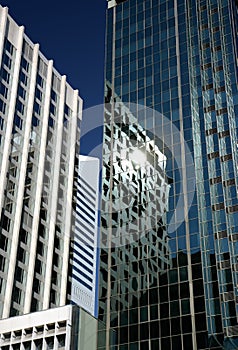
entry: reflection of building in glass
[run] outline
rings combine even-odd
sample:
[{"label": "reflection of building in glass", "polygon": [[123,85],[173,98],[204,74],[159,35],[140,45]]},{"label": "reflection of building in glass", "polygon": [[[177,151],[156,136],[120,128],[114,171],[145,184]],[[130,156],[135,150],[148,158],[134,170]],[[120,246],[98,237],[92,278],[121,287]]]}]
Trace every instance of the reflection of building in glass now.
[{"label": "reflection of building in glass", "polygon": [[[114,258],[114,251],[108,250],[108,256],[102,254],[102,273],[107,285],[107,290],[101,285],[101,301],[105,301],[105,308],[100,310],[100,317],[105,319],[106,327],[100,330],[99,350],[106,346],[107,350],[115,342],[125,349],[177,349],[238,349],[237,296],[238,275],[237,271],[238,247],[238,209],[237,186],[238,177],[237,124],[238,103],[237,98],[237,1],[219,0],[178,1],[128,0],[124,1],[110,0],[107,15],[106,78],[112,88],[109,97],[113,105],[118,97],[123,103],[133,103],[153,108],[154,115],[132,112],[140,126],[156,135],[158,128],[162,129],[160,135],[170,140],[169,144],[170,154],[163,147],[159,149],[166,157],[166,172],[169,178],[173,179],[169,193],[168,210],[164,224],[168,235],[168,250],[173,261],[165,267],[166,272],[158,275],[155,286],[150,285],[142,300],[140,288],[140,259],[129,260],[129,253],[133,246],[129,245],[126,264],[121,264],[121,259]],[[113,118],[110,130],[105,119],[104,156],[109,166],[104,169],[108,185],[108,200],[113,203],[116,178],[113,165],[117,156],[112,135],[122,136],[123,124],[117,132]],[[130,289],[121,291],[120,287],[122,283],[113,276],[113,269],[117,271],[121,269],[123,276],[122,281],[126,280]],[[133,300],[133,312],[121,313],[122,306],[119,301],[129,300],[129,295]],[[152,243],[143,257],[143,262],[148,259],[144,273],[150,275],[149,253]],[[113,218],[109,216],[108,237],[113,229]],[[111,292],[113,283],[117,283],[116,298]],[[114,330],[115,337],[109,337],[109,330]],[[190,160],[185,151],[186,146],[190,151]],[[129,192],[131,184],[129,180],[126,185]],[[193,181],[195,181],[195,190],[191,190]],[[105,269],[105,265],[110,267],[110,273]],[[111,115],[116,114],[112,105]],[[148,212],[152,205],[147,202]],[[163,121],[157,116],[163,114]],[[172,132],[172,125],[178,130]]]},{"label": "reflection of building in glass", "polygon": [[77,174],[79,151],[79,123],[81,118],[82,100],[67,82],[65,76],[61,76],[55,69],[52,62],[47,60],[39,50],[39,45],[32,43],[24,33],[24,28],[18,26],[8,14],[7,8],[0,7],[0,160],[1,167],[0,180],[0,289],[0,319],[64,305],[67,299],[68,269],[74,187],[74,178]]},{"label": "reflection of building in glass", "polygon": [[[123,319],[127,319],[129,313],[132,318],[137,304],[146,304],[149,289],[153,287],[157,288],[159,275],[163,274],[172,263],[168,243],[168,238],[164,224],[168,202],[169,190],[170,186],[165,173],[166,163],[166,157],[160,151],[154,139],[147,135],[146,130],[139,125],[135,117],[128,107],[119,101],[114,105],[110,99],[110,87],[107,85],[107,103],[105,109],[104,165],[101,216],[102,223],[101,232],[102,241],[101,256],[101,289],[99,305],[99,311],[104,322],[106,322],[105,306],[107,302],[105,298],[107,292],[110,288],[111,299],[110,304],[111,321],[115,325]],[[123,336],[116,330],[113,335],[123,341]]]}]

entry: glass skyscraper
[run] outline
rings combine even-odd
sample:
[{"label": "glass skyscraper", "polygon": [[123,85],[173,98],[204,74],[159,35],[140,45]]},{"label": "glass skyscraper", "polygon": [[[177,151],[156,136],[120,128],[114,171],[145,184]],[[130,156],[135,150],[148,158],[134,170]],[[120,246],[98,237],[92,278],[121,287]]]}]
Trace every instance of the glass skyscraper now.
[{"label": "glass skyscraper", "polygon": [[237,1],[230,0],[109,0],[107,18],[105,78],[105,100],[101,232],[101,257],[99,307],[99,318],[103,321],[99,328],[98,349],[145,350],[238,349],[238,194],[237,190],[238,172],[238,148],[237,33]]}]

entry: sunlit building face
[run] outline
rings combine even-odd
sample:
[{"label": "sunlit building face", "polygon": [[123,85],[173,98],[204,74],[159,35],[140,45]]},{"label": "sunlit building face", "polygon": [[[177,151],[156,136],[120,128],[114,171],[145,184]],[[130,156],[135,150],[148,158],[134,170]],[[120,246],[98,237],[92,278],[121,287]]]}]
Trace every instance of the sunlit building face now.
[{"label": "sunlit building face", "polygon": [[79,155],[79,122],[81,118],[82,101],[78,94],[67,82],[65,76],[61,76],[53,66],[53,62],[46,59],[39,49],[39,44],[33,44],[24,31],[24,27],[18,26],[8,13],[8,9],[0,6],[0,119],[0,213],[0,318],[7,318],[66,304],[67,299],[69,256],[71,229],[71,219],[73,215],[73,191]]}]

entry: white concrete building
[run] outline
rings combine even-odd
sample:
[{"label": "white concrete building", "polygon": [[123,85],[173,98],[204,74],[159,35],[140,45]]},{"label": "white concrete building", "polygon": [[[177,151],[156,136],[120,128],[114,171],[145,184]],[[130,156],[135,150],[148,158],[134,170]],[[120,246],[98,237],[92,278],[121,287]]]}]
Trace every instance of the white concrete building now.
[{"label": "white concrete building", "polygon": [[73,90],[66,81],[66,77],[59,74],[53,66],[53,61],[45,58],[39,50],[39,44],[33,44],[24,32],[24,27],[19,27],[8,14],[8,9],[0,6],[0,185],[0,318],[5,318],[65,305],[68,297],[67,292],[70,247],[72,227],[72,218],[75,178],[78,172],[77,168],[79,151],[79,122],[81,118],[82,102],[77,90]]},{"label": "white concrete building", "polygon": [[72,349],[89,350],[96,350],[97,326],[97,320],[83,310],[75,306],[69,305],[66,306],[28,314],[11,318],[0,320],[0,350],[12,350],[16,349],[25,350],[40,350],[53,349],[68,350]]}]

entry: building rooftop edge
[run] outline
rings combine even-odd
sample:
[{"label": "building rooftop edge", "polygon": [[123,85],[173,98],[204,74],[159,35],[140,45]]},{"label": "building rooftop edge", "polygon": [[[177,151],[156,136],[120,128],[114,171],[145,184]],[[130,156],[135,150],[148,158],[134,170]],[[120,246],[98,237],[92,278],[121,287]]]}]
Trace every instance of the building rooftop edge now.
[{"label": "building rooftop edge", "polygon": [[[51,58],[49,59],[44,55],[42,51],[41,50],[40,52],[41,44],[37,42],[35,43],[31,40],[29,36],[25,33],[25,29],[28,29],[23,25],[19,25],[13,17],[11,16],[9,7],[7,6],[2,6],[0,3],[0,10],[6,10],[8,15],[13,23],[19,28],[24,28],[24,39],[32,46],[39,45],[39,57],[47,64],[52,61],[52,62],[54,65],[55,60]],[[64,75],[66,78],[66,86],[70,88],[71,90],[79,92],[78,93],[78,97],[83,101],[82,97],[80,96],[80,92],[79,88],[74,88],[67,80],[67,76],[68,75],[60,73],[53,65],[53,72],[62,78]]]}]

